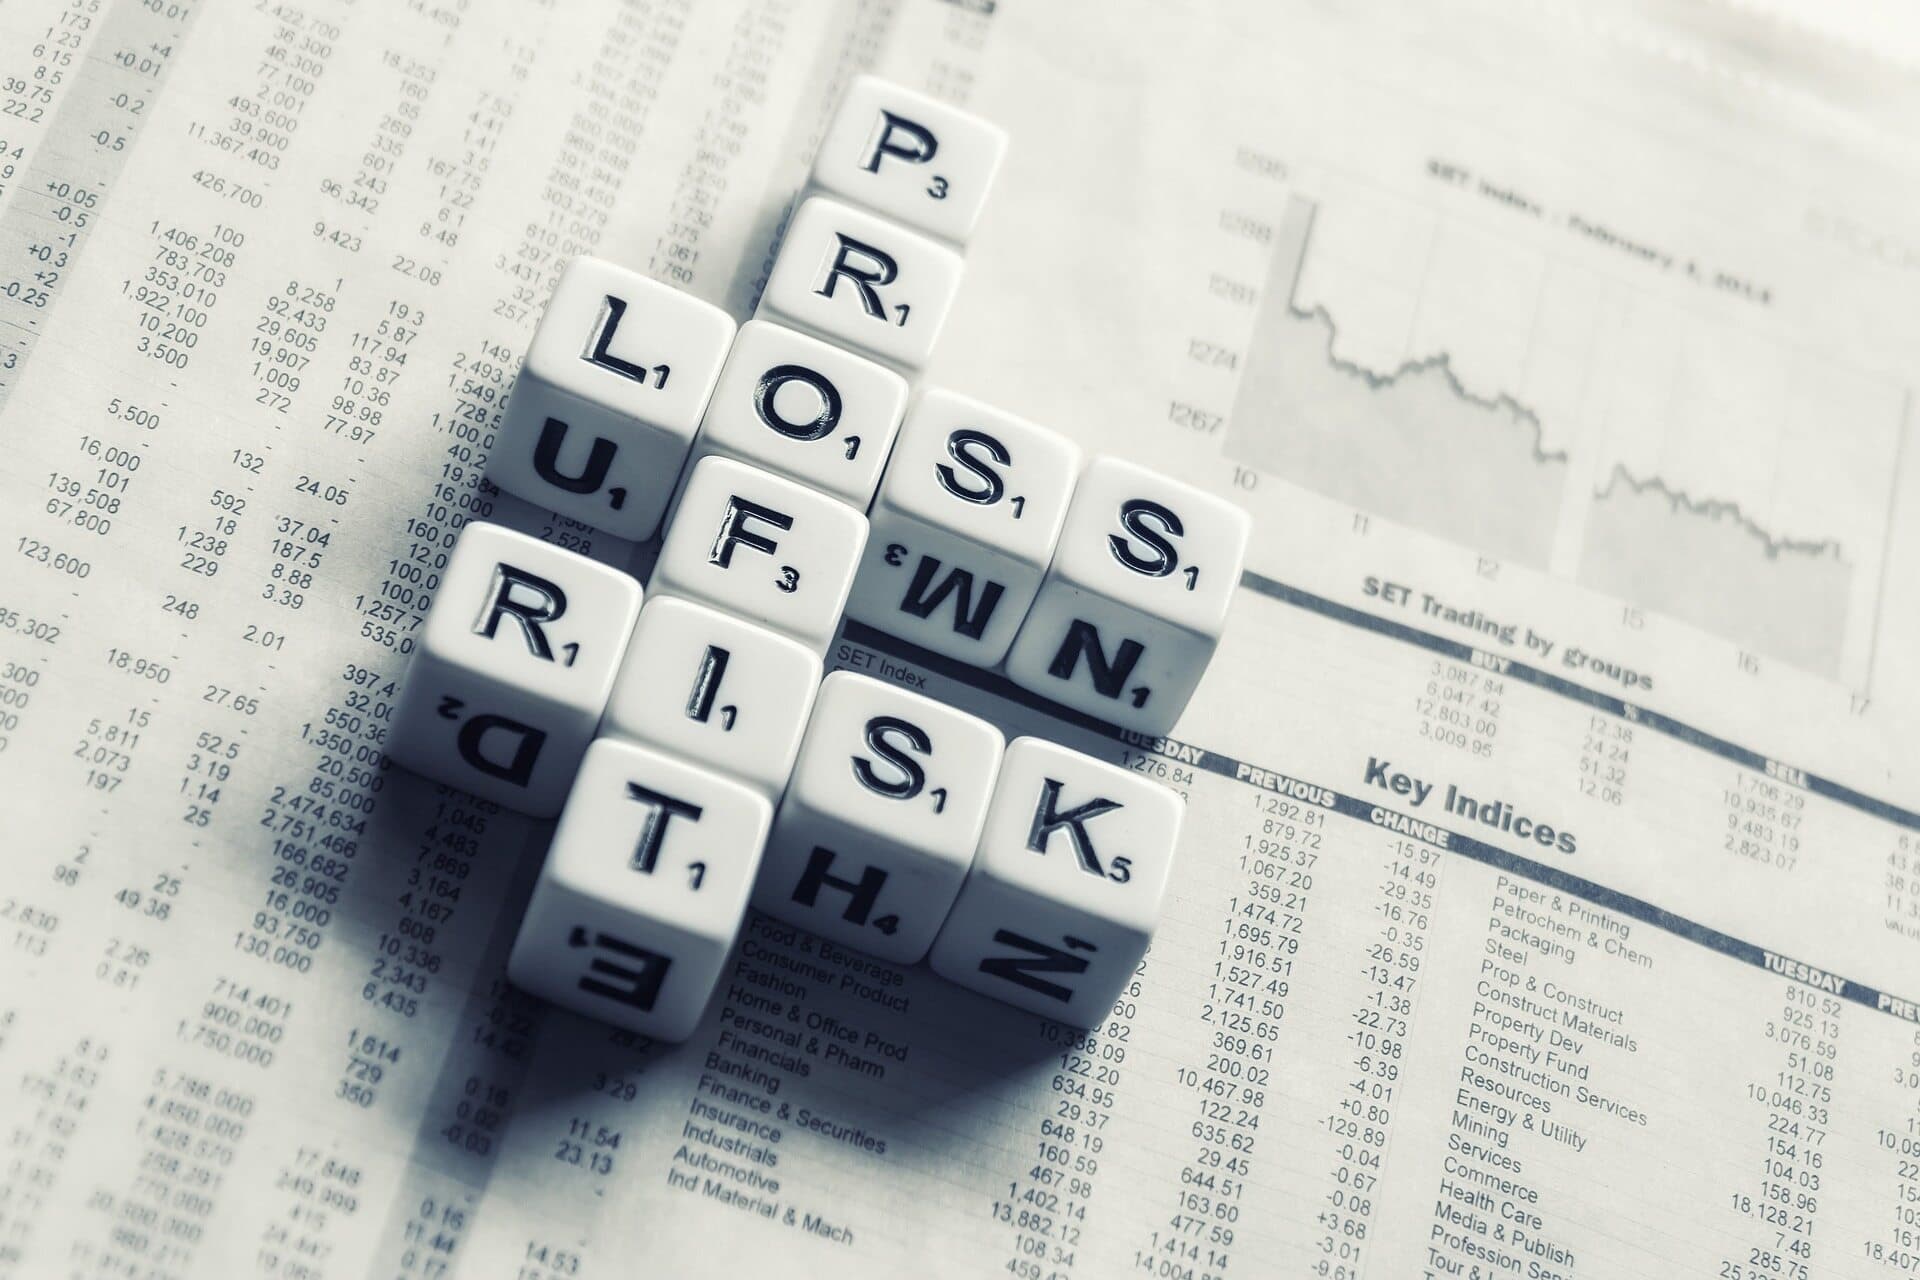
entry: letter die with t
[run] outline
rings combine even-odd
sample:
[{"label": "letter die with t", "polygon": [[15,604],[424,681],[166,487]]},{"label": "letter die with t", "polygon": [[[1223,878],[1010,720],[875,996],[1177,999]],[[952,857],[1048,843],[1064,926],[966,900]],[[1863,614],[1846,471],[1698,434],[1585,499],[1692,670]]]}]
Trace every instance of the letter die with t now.
[{"label": "letter die with t", "polygon": [[820,682],[822,663],[818,654],[787,637],[694,602],[655,594],[642,609],[603,718],[600,732],[629,739],[740,781],[777,801],[787,783]]},{"label": "letter die with t", "polygon": [[959,287],[963,266],[960,256],[943,245],[866,212],[821,196],[805,200],[788,227],[761,300],[762,310],[787,323],[808,330],[832,342],[853,346],[899,366],[916,368],[927,362]]},{"label": "letter die with t", "polygon": [[641,584],[622,572],[497,525],[475,522],[464,527],[435,592],[386,745],[388,757],[409,769],[536,817],[558,813],[576,768],[596,730],[641,604]]},{"label": "letter die with t", "polygon": [[1173,727],[1214,654],[1240,577],[1249,531],[1249,517],[1232,503],[1118,458],[1102,457],[1092,461],[1080,477],[1050,569],[1006,660],[1006,671],[1018,685],[1074,709],[1142,733],[1164,733]]},{"label": "letter die with t", "polygon": [[1079,470],[1079,450],[1062,436],[949,391],[931,390],[921,396],[909,414],[870,514],[871,534],[847,607],[850,616],[935,652],[980,667],[991,667],[1004,657],[1046,575]]},{"label": "letter die with t", "polygon": [[987,722],[890,684],[846,671],[826,676],[792,781],[777,816],[753,905],[774,916],[894,962],[911,963],[924,957],[970,867],[1004,748],[1001,733]]},{"label": "letter die with t", "polygon": [[844,503],[770,473],[721,457],[710,455],[692,468],[659,554],[650,586],[658,593],[694,600],[775,629],[822,653],[837,629],[855,569],[867,537],[867,518]]},{"label": "letter die with t", "polygon": [[738,333],[694,445],[693,460],[715,453],[766,469],[837,497],[865,512],[886,462],[907,401],[907,384],[898,372],[768,320],[750,320]]},{"label": "letter die with t", "polygon": [[1081,1027],[1095,1027],[1106,1017],[1146,950],[1158,918],[1182,818],[1182,802],[1173,792],[1141,776],[1030,736],[1009,744],[972,869],[932,950],[929,963],[945,978],[1000,1000]]},{"label": "letter die with t", "polygon": [[833,119],[816,156],[812,178],[818,186],[936,236],[964,243],[973,231],[1005,153],[1006,134],[979,117],[870,75],[854,80]]},{"label": "letter die with t", "polygon": [[682,1041],[696,1029],[739,930],[768,829],[771,807],[765,798],[741,785],[637,745],[602,738],[590,747],[562,814],[507,966],[513,984],[573,1011],[659,1039]]},{"label": "letter die with t", "polygon": [[489,465],[489,476],[500,488],[549,510],[624,538],[642,540],[654,535],[734,336],[735,324],[724,310],[598,258],[579,257],[567,266],[542,317],[511,394]]}]

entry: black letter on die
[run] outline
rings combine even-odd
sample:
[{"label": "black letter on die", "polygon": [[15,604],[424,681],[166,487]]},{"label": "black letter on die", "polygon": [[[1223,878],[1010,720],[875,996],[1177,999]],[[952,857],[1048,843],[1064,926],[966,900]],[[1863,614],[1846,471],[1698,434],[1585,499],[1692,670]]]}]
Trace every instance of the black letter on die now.
[{"label": "black letter on die", "polygon": [[[462,758],[476,770],[514,785],[525,787],[547,736],[544,731],[501,715],[487,713],[473,716],[461,725],[456,737],[456,747]],[[482,745],[487,733],[497,731],[518,736],[511,757],[503,762],[488,758]]]},{"label": "black letter on die", "polygon": [[971,571],[957,567],[952,568],[936,588],[932,580],[941,568],[941,560],[923,554],[901,602],[900,610],[916,617],[927,619],[949,594],[955,595],[954,632],[978,640],[990,620],[1004,591],[1002,583],[989,581],[982,587],[977,608],[973,607],[972,594],[974,579]]},{"label": "black letter on die", "polygon": [[[776,432],[799,441],[819,440],[832,432],[838,424],[842,410],[841,396],[832,382],[819,372],[799,365],[784,364],[765,371],[757,382],[754,397],[755,410],[761,421]],[[823,403],[819,413],[810,421],[795,423],[781,417],[775,406],[775,398],[782,386],[791,381],[799,381],[812,388]]]},{"label": "black letter on die", "polygon": [[[1040,973],[1080,974],[1088,968],[1087,959],[1006,929],[997,929],[992,940],[997,944],[1013,946],[1031,953],[1031,957],[988,957],[981,960],[978,966],[980,972],[1003,979],[1063,1003],[1071,1002],[1074,989],[1033,976]],[[1068,935],[1062,939],[1069,948],[1091,952],[1097,951],[1096,945]]]},{"label": "black letter on die", "polygon": [[[866,868],[857,882],[837,877],[828,872],[837,857],[831,850],[816,845],[812,851],[807,865],[791,896],[792,901],[811,908],[815,906],[819,890],[824,886],[840,890],[850,895],[841,917],[856,925],[865,925],[888,876],[884,869],[872,865]],[[881,931],[890,934],[898,927],[896,923],[893,928],[882,927]]]},{"label": "black letter on die", "polygon": [[707,645],[686,706],[686,717],[702,723],[708,722],[730,658],[730,651],[713,645]]},{"label": "black letter on die", "polygon": [[665,976],[672,963],[671,957],[623,941],[609,934],[597,931],[590,936],[583,927],[574,926],[569,935],[568,945],[575,948],[593,946],[612,953],[626,963],[619,963],[597,956],[588,964],[589,973],[578,980],[579,989],[648,1012],[653,1009]]},{"label": "black letter on die", "polygon": [[910,722],[891,716],[877,716],[868,721],[865,730],[865,740],[869,748],[900,772],[897,780],[881,779],[871,761],[863,757],[851,757],[852,769],[859,782],[870,790],[891,799],[906,800],[918,795],[925,783],[925,771],[903,748],[887,738],[889,734],[901,735],[918,753],[931,755],[933,745],[925,731]]},{"label": "black letter on die", "polygon": [[577,476],[567,476],[558,469],[558,454],[570,429],[569,423],[547,416],[533,455],[533,464],[538,475],[552,485],[576,494],[595,493],[604,483],[618,448],[613,442],[598,436],[593,439],[586,462]]},{"label": "black letter on die", "polygon": [[1004,479],[983,461],[969,452],[969,447],[977,448],[1002,466],[1011,464],[1010,453],[1000,441],[986,433],[970,429],[961,429],[950,433],[947,444],[947,452],[954,460],[984,483],[984,488],[972,488],[961,484],[955,469],[943,463],[936,466],[937,476],[943,487],[955,497],[981,505],[991,505],[1001,499],[1005,491]]},{"label": "black letter on die", "polygon": [[745,530],[748,519],[758,519],[783,531],[792,529],[793,517],[735,495],[730,494],[722,526],[710,551],[709,562],[723,568],[730,567],[734,545],[741,544],[769,555],[776,554],[778,543],[771,538]]},{"label": "black letter on die", "polygon": [[[883,156],[891,156],[909,163],[927,163],[937,152],[937,138],[925,127],[883,109],[870,141],[867,155],[861,167],[867,171],[877,173]],[[896,131],[904,135],[906,140],[904,144],[892,141]]]},{"label": "black letter on die", "polygon": [[627,306],[625,300],[605,294],[603,307],[593,340],[583,355],[584,359],[644,385],[653,371],[648,365],[634,363],[610,354],[609,348]]},{"label": "black letter on die", "polygon": [[[1179,517],[1164,505],[1144,499],[1131,499],[1122,504],[1119,521],[1128,535],[1148,545],[1153,554],[1149,557],[1137,555],[1128,539],[1118,535],[1108,535],[1109,547],[1115,558],[1130,570],[1151,577],[1164,577],[1174,572],[1178,564],[1178,553],[1166,535],[1180,536],[1185,532]],[[1147,526],[1150,520],[1160,523],[1160,531]]]},{"label": "black letter on die", "polygon": [[[1108,659],[1102,647],[1097,626],[1084,620],[1075,619],[1048,668],[1048,675],[1062,679],[1071,679],[1084,652],[1087,659],[1089,675],[1096,692],[1110,699],[1119,699],[1135,665],[1144,652],[1144,646],[1131,638],[1121,642],[1112,661]],[[1143,706],[1147,696],[1144,685],[1135,691],[1133,706]]]},{"label": "black letter on die", "polygon": [[[896,280],[898,265],[889,254],[844,234],[835,233],[840,246],[823,280],[816,290],[817,295],[832,298],[838,279],[843,276],[853,282],[865,310],[872,318],[886,319],[886,311],[876,290]],[[850,260],[850,255],[867,259],[864,266]]]},{"label": "black letter on die", "polygon": [[627,781],[628,797],[648,808],[635,849],[629,864],[631,869],[650,874],[654,869],[671,817],[678,816],[697,822],[704,811],[700,807],[652,790],[632,781]]},{"label": "black letter on die", "polygon": [[496,563],[486,602],[472,627],[474,633],[490,639],[494,637],[502,616],[510,616],[518,624],[532,653],[543,660],[553,661],[553,650],[540,624],[555,621],[567,608],[566,594],[558,585],[542,577],[504,563]]},{"label": "black letter on die", "polygon": [[1066,829],[1083,871],[1103,878],[1106,874],[1083,824],[1097,816],[1124,807],[1119,803],[1101,796],[1063,812],[1056,809],[1063,783],[1047,777],[1031,824],[1027,844],[1030,851],[1045,854],[1052,834],[1062,828]]}]

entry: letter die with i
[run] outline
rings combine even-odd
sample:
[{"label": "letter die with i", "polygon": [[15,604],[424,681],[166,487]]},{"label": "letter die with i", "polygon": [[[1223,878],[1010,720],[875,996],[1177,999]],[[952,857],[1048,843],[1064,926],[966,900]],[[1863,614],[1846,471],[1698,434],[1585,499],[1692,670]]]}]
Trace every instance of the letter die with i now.
[{"label": "letter die with i", "polygon": [[959,288],[964,264],[959,254],[941,244],[867,212],[824,197],[805,199],[788,227],[760,303],[761,310],[784,323],[810,331],[831,342],[851,346],[897,366],[912,369],[926,364]]},{"label": "letter die with i", "polygon": [[770,821],[769,801],[744,786],[635,744],[603,737],[590,747],[569,796],[509,960],[508,974],[515,985],[576,1012],[655,1038],[678,1041],[692,1034],[710,1000],[742,921]]},{"label": "letter die with i", "polygon": [[442,575],[411,663],[385,751],[394,763],[525,813],[546,818],[557,813],[599,721],[642,602],[638,581],[615,569],[497,525],[474,521],[463,529]]},{"label": "letter die with i", "polygon": [[694,600],[786,634],[817,653],[824,652],[838,627],[855,569],[867,537],[867,518],[843,502],[768,472],[722,457],[709,455],[692,468],[665,536],[650,584],[656,593]]},{"label": "letter die with i", "polygon": [[822,661],[814,651],[785,636],[691,601],[655,594],[643,607],[602,719],[601,733],[626,738],[744,783],[777,802],[786,785],[820,684]]},{"label": "letter die with i", "polygon": [[1066,706],[1129,729],[1156,735],[1172,729],[1213,656],[1240,578],[1249,532],[1249,517],[1234,504],[1140,466],[1109,456],[1089,463],[1077,485],[1048,574],[1005,662],[1006,673],[1020,686]]},{"label": "letter die with i", "polygon": [[489,476],[501,489],[575,520],[631,540],[649,539],[658,527],[733,339],[736,325],[727,313],[697,298],[602,260],[579,256],[565,269],[537,329],[514,385],[489,464]]},{"label": "letter die with i", "polygon": [[851,617],[935,652],[978,667],[993,667],[1005,656],[1048,570],[1074,488],[1081,454],[1065,437],[950,391],[936,389],[925,392],[912,407],[870,513],[871,531],[847,607]]},{"label": "letter die with i", "polygon": [[1143,777],[1038,738],[1017,738],[1007,750],[973,866],[929,957],[936,974],[996,999],[1080,1027],[1095,1027],[1106,1018],[1148,945],[1160,912],[1184,809],[1178,795]]},{"label": "letter die with i", "polygon": [[1004,747],[999,731],[984,721],[896,686],[847,671],[825,677],[790,786],[779,810],[753,904],[771,915],[893,962],[912,963],[924,957],[969,870]]}]

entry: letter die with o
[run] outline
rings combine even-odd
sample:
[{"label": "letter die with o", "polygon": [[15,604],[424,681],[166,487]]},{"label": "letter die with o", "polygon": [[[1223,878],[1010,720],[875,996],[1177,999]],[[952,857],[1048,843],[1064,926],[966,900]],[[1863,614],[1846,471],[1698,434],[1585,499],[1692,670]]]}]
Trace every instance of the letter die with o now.
[{"label": "letter die with o", "polygon": [[820,187],[926,232],[961,244],[970,237],[1007,148],[1005,131],[979,117],[872,76],[861,76],[851,84],[816,154],[811,180]]},{"label": "letter die with o", "polygon": [[1006,660],[1005,671],[1020,686],[1062,704],[1126,728],[1155,735],[1172,729],[1213,656],[1240,576],[1249,532],[1249,518],[1235,504],[1118,458],[1099,457],[1080,476],[1048,574]]},{"label": "letter die with o", "polygon": [[1080,458],[1078,448],[1062,436],[952,392],[938,389],[924,393],[912,408],[872,508],[870,537],[847,605],[850,616],[930,650],[978,667],[992,667],[1005,656],[1046,575],[1073,491]]},{"label": "letter die with o", "polygon": [[824,680],[791,783],[780,808],[753,904],[773,916],[895,962],[911,964],[924,956],[968,873],[1004,748],[1000,732],[984,721],[890,684],[849,672],[835,672]]},{"label": "letter die with o", "polygon": [[761,310],[786,324],[806,329],[832,342],[851,346],[898,366],[915,369],[927,362],[959,287],[964,262],[953,250],[889,221],[831,199],[816,197],[805,200],[789,225],[761,300]]},{"label": "letter die with o", "polygon": [[650,585],[656,593],[694,600],[786,634],[818,653],[824,652],[838,626],[856,566],[867,537],[867,517],[840,501],[767,472],[718,456],[708,456],[691,469],[657,559]]},{"label": "letter die with o", "polygon": [[709,1002],[741,923],[771,817],[767,799],[742,785],[631,743],[602,738],[590,747],[561,817],[508,963],[513,984],[559,1005],[641,1034],[677,1042],[692,1034]]},{"label": "letter die with o", "polygon": [[1105,1019],[1146,950],[1158,918],[1181,823],[1183,803],[1173,792],[1136,774],[1030,736],[1009,744],[971,871],[929,955],[935,973],[976,991],[1078,1027],[1094,1027]]},{"label": "letter die with o", "polygon": [[411,770],[537,817],[558,813],[580,760],[595,732],[641,605],[641,584],[624,573],[500,526],[475,521],[464,527],[435,592],[386,745],[388,757]]},{"label": "letter die with o", "polygon": [[489,465],[489,476],[500,488],[549,510],[623,538],[643,540],[655,534],[735,333],[733,318],[717,307],[605,261],[580,256],[565,268],[534,336],[511,394]]}]

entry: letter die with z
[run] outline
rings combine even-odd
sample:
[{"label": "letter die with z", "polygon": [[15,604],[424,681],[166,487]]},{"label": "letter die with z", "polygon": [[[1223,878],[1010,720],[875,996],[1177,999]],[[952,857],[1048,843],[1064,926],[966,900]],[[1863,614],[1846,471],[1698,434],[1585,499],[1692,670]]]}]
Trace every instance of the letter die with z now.
[{"label": "letter die with z", "polygon": [[923,393],[909,414],[870,514],[871,532],[847,607],[850,616],[930,650],[978,667],[992,667],[1005,656],[1049,568],[1079,469],[1079,450],[1062,436],[947,390]]},{"label": "letter die with z", "polygon": [[589,749],[557,828],[507,966],[513,984],[571,1010],[659,1039],[682,1041],[696,1028],[714,990],[742,920],[771,816],[767,799],[737,783],[628,742],[601,738]]},{"label": "letter die with z", "polygon": [[1007,750],[974,864],[929,957],[936,974],[1007,1003],[1080,1027],[1096,1027],[1108,1014],[1145,952],[1160,912],[1182,817],[1183,803],[1173,792],[1141,776],[1030,736],[1014,740]]},{"label": "letter die with z", "polygon": [[643,607],[602,720],[601,732],[631,740],[744,783],[777,801],[787,782],[821,680],[820,656],[792,639],[691,601],[655,594]]},{"label": "letter die with z", "polygon": [[733,318],[715,306],[608,262],[582,256],[568,264],[540,321],[511,394],[489,465],[489,476],[500,488],[549,510],[623,538],[643,540],[655,534],[734,336]]},{"label": "letter die with z", "polygon": [[752,319],[740,330],[711,399],[693,453],[694,462],[710,454],[720,454],[773,472],[837,497],[865,512],[886,462],[907,401],[907,384],[898,373],[877,363],[769,321]]},{"label": "letter die with z", "polygon": [[693,466],[657,559],[650,585],[656,593],[697,601],[783,632],[820,654],[836,632],[867,533],[867,518],[840,501],[770,473],[722,457],[709,456]]},{"label": "letter die with z", "polygon": [[815,159],[812,177],[816,185],[930,234],[963,244],[970,237],[1004,156],[1007,135],[1000,128],[976,116],[872,76],[861,76],[852,83],[831,123]]},{"label": "letter die with z", "polygon": [[1249,517],[1234,504],[1121,459],[1101,456],[1088,465],[1077,485],[1050,569],[1006,660],[1006,672],[1020,686],[1069,707],[1142,733],[1159,734],[1172,729],[1213,656],[1240,578],[1249,532]]},{"label": "letter die with z", "polygon": [[780,320],[900,366],[914,369],[927,362],[959,287],[964,265],[959,255],[943,245],[866,212],[823,197],[806,199],[789,225],[761,300],[761,310]]},{"label": "letter die with z", "polygon": [[474,521],[460,535],[436,590],[385,749],[394,763],[536,817],[556,814],[600,719],[642,601],[638,581],[617,570],[496,525]]},{"label": "letter die with z", "polygon": [[967,874],[985,817],[1004,745],[999,731],[984,721],[890,684],[849,672],[835,672],[824,681],[793,778],[777,817],[753,905],[774,916],[896,963],[913,963],[924,956]]}]

